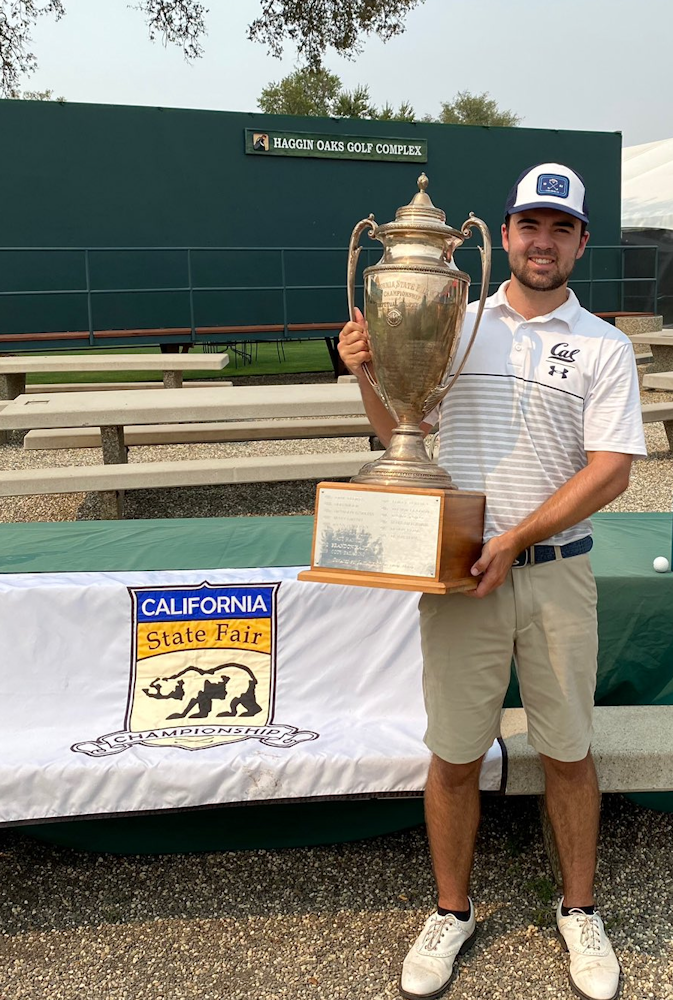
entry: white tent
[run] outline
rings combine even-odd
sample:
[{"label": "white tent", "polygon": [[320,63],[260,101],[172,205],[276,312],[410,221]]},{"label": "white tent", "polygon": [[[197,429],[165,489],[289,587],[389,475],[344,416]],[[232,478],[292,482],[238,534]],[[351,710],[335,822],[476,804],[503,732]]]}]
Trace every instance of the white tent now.
[{"label": "white tent", "polygon": [[[624,299],[624,308],[636,311],[654,311],[663,314],[665,324],[673,324],[673,138],[625,148],[622,152],[622,244],[643,250],[626,254],[624,259],[625,277],[630,279]],[[652,277],[656,269],[658,280],[655,299]],[[657,247],[656,251],[645,248]]]},{"label": "white tent", "polygon": [[622,229],[662,229],[673,230],[673,138],[624,148],[622,152]]}]

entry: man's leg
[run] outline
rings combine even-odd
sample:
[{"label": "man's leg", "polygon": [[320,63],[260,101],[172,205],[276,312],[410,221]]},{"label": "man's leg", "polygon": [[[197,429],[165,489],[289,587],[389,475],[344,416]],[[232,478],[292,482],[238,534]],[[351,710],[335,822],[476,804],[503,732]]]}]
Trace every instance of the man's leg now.
[{"label": "man's leg", "polygon": [[425,792],[425,807],[426,823],[438,893],[438,907],[465,912],[469,909],[468,890],[475,842],[480,816],[479,774],[483,757],[469,764],[451,764],[434,755],[431,760]]},{"label": "man's leg", "polygon": [[576,993],[587,1000],[615,1000],[619,990],[620,968],[600,916],[594,908],[593,887],[599,822],[600,796],[593,759],[590,752],[581,761],[561,762],[541,754],[546,777],[546,793],[547,809],[556,839],[563,878],[564,896],[557,908],[557,925],[570,956],[570,981]]},{"label": "man's leg", "polygon": [[514,607],[511,578],[500,588],[479,602],[462,595],[423,595],[420,602],[421,636],[424,669],[423,683],[428,722],[425,741],[432,753],[425,794],[427,826],[438,892],[439,909],[432,912],[403,962],[400,991],[408,999],[439,997],[451,982],[456,957],[470,947],[476,935],[475,911],[467,894],[479,816],[479,775],[482,758],[498,733],[501,707],[510,678]]},{"label": "man's leg", "polygon": [[473,907],[468,895],[469,880],[480,813],[479,776],[482,757],[468,764],[451,764],[433,754],[430,765],[425,793],[426,822],[438,892],[438,910],[431,914],[404,961],[400,983],[400,993],[409,1000],[424,1000],[441,995],[452,979],[456,957],[470,947],[477,932]]},{"label": "man's leg", "polygon": [[593,887],[596,861],[596,847],[598,835],[600,804],[600,796],[593,760],[590,751],[583,760],[572,762],[558,761],[540,754],[546,777],[546,798],[547,810],[555,836],[562,871],[565,907],[591,907],[594,902]]},{"label": "man's leg", "polygon": [[517,664],[522,698],[528,717],[529,741],[540,755],[546,776],[547,809],[557,843],[565,893],[557,908],[557,927],[569,953],[569,977],[574,992],[587,1000],[615,1000],[619,990],[619,965],[599,914],[594,908],[593,884],[598,830],[599,796],[594,765],[589,749],[596,674],[597,641],[596,588],[587,554],[514,570],[516,596],[521,613],[517,635]]},{"label": "man's leg", "polygon": [[425,793],[426,822],[438,892],[438,911],[432,914],[405,959],[400,982],[400,993],[410,1000],[439,996],[448,985],[453,975],[455,958],[470,947],[476,933],[474,913],[468,894],[469,880],[480,813],[479,776],[482,757],[468,764],[451,764],[433,754],[430,765]]}]

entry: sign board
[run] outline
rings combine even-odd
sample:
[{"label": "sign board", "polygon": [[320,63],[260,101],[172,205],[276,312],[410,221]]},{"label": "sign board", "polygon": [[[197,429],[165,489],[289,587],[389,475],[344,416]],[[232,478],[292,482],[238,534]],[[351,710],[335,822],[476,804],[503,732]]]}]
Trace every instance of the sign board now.
[{"label": "sign board", "polygon": [[338,135],[323,133],[245,129],[245,152],[249,154],[361,160],[426,163],[428,158],[427,140],[416,140],[356,135]]}]

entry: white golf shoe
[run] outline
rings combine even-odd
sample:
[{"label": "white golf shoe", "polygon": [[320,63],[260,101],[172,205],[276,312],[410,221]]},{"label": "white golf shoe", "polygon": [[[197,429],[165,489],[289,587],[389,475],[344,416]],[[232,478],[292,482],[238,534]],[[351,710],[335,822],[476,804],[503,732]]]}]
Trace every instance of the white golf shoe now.
[{"label": "white golf shoe", "polygon": [[409,1000],[431,1000],[440,996],[448,987],[454,971],[454,962],[458,954],[465,953],[471,946],[477,933],[473,905],[470,899],[470,916],[468,921],[461,921],[451,914],[440,916],[436,911],[430,916],[404,961],[399,987],[401,995]]},{"label": "white golf shoe", "polygon": [[571,909],[568,916],[563,916],[561,912],[562,899],[557,908],[557,924],[560,935],[570,957],[569,977],[571,986],[576,995],[586,1000],[613,1000],[617,997],[619,990],[620,966],[604,928],[602,920],[597,911],[590,916],[580,909]]}]

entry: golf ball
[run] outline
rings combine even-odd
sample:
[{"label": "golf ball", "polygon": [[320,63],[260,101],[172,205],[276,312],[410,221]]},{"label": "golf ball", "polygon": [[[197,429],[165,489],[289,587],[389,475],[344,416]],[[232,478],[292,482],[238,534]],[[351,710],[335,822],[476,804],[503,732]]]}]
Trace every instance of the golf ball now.
[{"label": "golf ball", "polygon": [[653,567],[656,572],[660,573],[664,573],[669,571],[669,560],[663,556],[659,556],[654,559],[653,563]]}]

